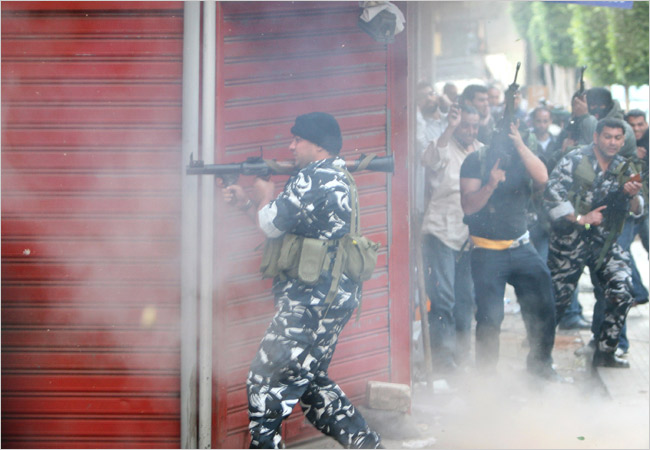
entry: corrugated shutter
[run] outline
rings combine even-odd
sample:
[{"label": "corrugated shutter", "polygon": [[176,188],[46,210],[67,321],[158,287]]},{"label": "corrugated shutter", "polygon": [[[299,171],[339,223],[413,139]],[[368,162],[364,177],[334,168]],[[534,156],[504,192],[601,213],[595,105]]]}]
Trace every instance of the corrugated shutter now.
[{"label": "corrugated shutter", "polygon": [[2,447],[179,447],[179,268],[181,148],[182,3],[176,2],[2,2]]},{"label": "corrugated shutter", "polygon": [[[218,21],[217,120],[217,161],[228,163],[263,154],[265,158],[289,159],[290,129],[297,115],[317,110],[329,112],[339,120],[344,138],[342,154],[347,160],[357,158],[361,153],[388,154],[391,138],[387,132],[390,127],[388,47],[373,40],[356,26],[360,11],[357,2],[268,2],[256,3],[222,2],[220,6]],[[215,376],[216,410],[214,415],[215,447],[240,448],[248,444],[248,423],[245,384],[247,370],[274,310],[269,280],[261,280],[258,270],[263,238],[246,216],[222,204],[217,204],[216,278],[218,282],[215,309]],[[331,374],[354,402],[363,403],[367,380],[391,380],[391,361],[388,248],[390,216],[390,177],[382,173],[362,172],[354,176],[359,186],[363,233],[382,244],[377,268],[372,279],[364,284],[363,310],[359,323],[352,321],[343,332],[330,370]],[[314,432],[310,425],[305,425],[302,414],[296,413],[283,425],[285,437],[292,442]],[[280,189],[284,180],[278,177],[275,186]],[[250,184],[251,179],[240,179],[241,184]],[[408,352],[408,347],[396,351]]]}]

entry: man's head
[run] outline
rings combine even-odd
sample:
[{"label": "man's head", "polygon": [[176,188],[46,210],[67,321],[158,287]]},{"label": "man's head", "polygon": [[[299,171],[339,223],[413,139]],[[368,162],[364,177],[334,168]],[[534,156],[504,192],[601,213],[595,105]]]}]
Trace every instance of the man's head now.
[{"label": "man's head", "polygon": [[313,112],[296,117],[294,126],[290,129],[294,137],[290,145],[290,149],[294,152],[297,166],[301,168],[312,162],[332,156],[338,155],[342,146],[342,137],[339,125],[335,118],[329,114],[321,112]]},{"label": "man's head", "polygon": [[597,123],[596,130],[593,137],[594,141],[594,149],[604,160],[609,161],[620,151],[625,141],[625,127],[622,120],[610,118],[602,119]]},{"label": "man's head", "polygon": [[547,108],[543,107],[536,107],[531,114],[533,126],[534,133],[539,137],[544,136],[548,133],[548,129],[552,122],[551,113]]},{"label": "man's head", "polygon": [[610,91],[601,87],[595,87],[586,91],[586,97],[589,114],[593,115],[599,120],[604,118],[609,113],[613,106],[613,99]]},{"label": "man's head", "polygon": [[501,97],[501,91],[495,86],[490,86],[487,91],[488,97],[488,101],[490,106],[493,107],[499,106]]},{"label": "man's head", "polygon": [[454,131],[454,137],[465,149],[472,144],[478,135],[479,121],[479,114],[475,107],[464,105],[460,105],[461,115],[461,120],[459,125]]},{"label": "man's head", "polygon": [[487,87],[480,85],[468,85],[464,90],[461,96],[461,102],[476,108],[481,118],[485,118],[490,114],[488,98],[488,91]]},{"label": "man's head", "polygon": [[448,82],[444,85],[443,90],[443,94],[445,94],[452,103],[456,103],[458,96],[458,91],[456,85]]},{"label": "man's head", "polygon": [[648,123],[646,122],[646,118],[645,114],[642,110],[636,109],[632,109],[625,115],[625,119],[632,128],[634,132],[635,138],[638,142],[643,136],[643,135],[648,128]]},{"label": "man's head", "polygon": [[420,81],[417,86],[417,95],[416,99],[417,105],[423,115],[429,115],[435,113],[438,107],[438,99],[432,86],[430,82],[424,81]]}]

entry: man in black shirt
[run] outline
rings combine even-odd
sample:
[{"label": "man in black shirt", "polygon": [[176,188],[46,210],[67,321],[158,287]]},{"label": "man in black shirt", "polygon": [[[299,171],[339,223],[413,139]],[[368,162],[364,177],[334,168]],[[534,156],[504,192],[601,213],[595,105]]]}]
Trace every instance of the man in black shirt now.
[{"label": "man in black shirt", "polygon": [[530,351],[527,360],[527,368],[530,373],[554,381],[562,380],[552,367],[552,351],[555,334],[555,310],[550,273],[546,265],[529,241],[526,216],[526,207],[533,189],[543,189],[548,177],[545,165],[525,144],[517,127],[511,123],[509,137],[510,141],[494,140],[490,148],[470,154],[463,163],[460,176],[461,202],[474,247],[471,257],[472,276],[475,284],[476,318],[476,362],[478,368],[489,372],[495,370],[498,361],[500,327],[504,317],[504,295],[506,282],[514,286],[527,329]]}]

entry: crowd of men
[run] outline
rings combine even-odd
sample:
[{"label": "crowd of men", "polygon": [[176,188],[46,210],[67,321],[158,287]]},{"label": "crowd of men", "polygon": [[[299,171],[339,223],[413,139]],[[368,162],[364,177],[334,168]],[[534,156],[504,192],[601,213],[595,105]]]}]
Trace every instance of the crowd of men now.
[{"label": "crowd of men", "polygon": [[[470,364],[471,320],[476,321],[474,366],[485,372],[495,372],[498,360],[500,327],[504,317],[504,296],[506,283],[513,286],[520,306],[530,348],[526,363],[529,373],[551,381],[563,381],[553,367],[552,353],[556,329],[591,329],[594,338],[577,353],[591,356],[593,365],[620,368],[630,367],[624,356],[630,348],[625,333],[625,319],[630,308],[649,301],[629,248],[637,234],[648,251],[648,125],[644,111],[632,110],[625,114],[608,89],[597,87],[573,95],[570,114],[560,114],[544,102],[527,113],[519,91],[505,93],[511,97],[504,107],[498,87],[471,84],[460,93],[452,83],[447,83],[439,96],[428,81],[417,85],[417,158],[420,163],[416,207],[420,221],[427,296],[431,306],[428,314],[434,371],[448,374]],[[577,284],[586,266],[589,270],[596,300],[591,323],[585,319],[577,294]]]},{"label": "crowd of men", "polygon": [[[592,324],[593,366],[627,367],[624,322],[631,305],[649,301],[628,249],[636,233],[641,233],[647,251],[647,202],[648,128],[644,113],[632,110],[625,117],[607,89],[595,88],[573,99],[571,120],[557,137],[548,131],[553,117],[548,109],[537,107],[528,118],[521,105],[521,94],[509,88],[507,107],[500,105],[498,88],[475,85],[467,86],[460,96],[454,84],[446,84],[440,97],[427,82],[418,84],[417,147],[419,158],[414,180],[420,187],[415,198],[416,220],[421,221],[426,293],[430,300],[431,350],[437,371],[452,372],[471,364],[471,324],[476,318],[475,366],[483,372],[494,373],[498,364],[500,329],[504,316],[505,283],[514,286],[529,340],[528,371],[534,376],[553,381],[563,380],[553,369],[552,353],[556,326],[588,327],[575,298],[576,286],[585,266],[589,266],[597,298]],[[249,216],[267,237],[261,269],[265,277],[272,277],[276,311],[254,357],[247,378],[250,448],[282,448],[282,422],[299,403],[308,421],[346,448],[383,448],[379,437],[328,373],[339,335],[361,301],[361,285],[375,266],[377,245],[360,235],[357,187],[339,154],[343,144],[340,125],[329,113],[313,112],[296,117],[290,147],[297,165],[278,196],[272,181],[257,177],[250,191],[236,184],[223,187],[223,199]],[[644,172],[645,190],[636,174]]]}]

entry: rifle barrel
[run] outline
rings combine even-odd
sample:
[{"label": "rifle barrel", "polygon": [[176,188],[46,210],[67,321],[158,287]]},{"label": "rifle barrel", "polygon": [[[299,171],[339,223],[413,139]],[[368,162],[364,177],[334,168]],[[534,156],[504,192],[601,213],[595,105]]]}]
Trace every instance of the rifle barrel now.
[{"label": "rifle barrel", "polygon": [[519,70],[520,70],[521,64],[522,63],[518,61],[516,67],[515,75],[514,77],[513,84],[516,84],[517,79]]}]

